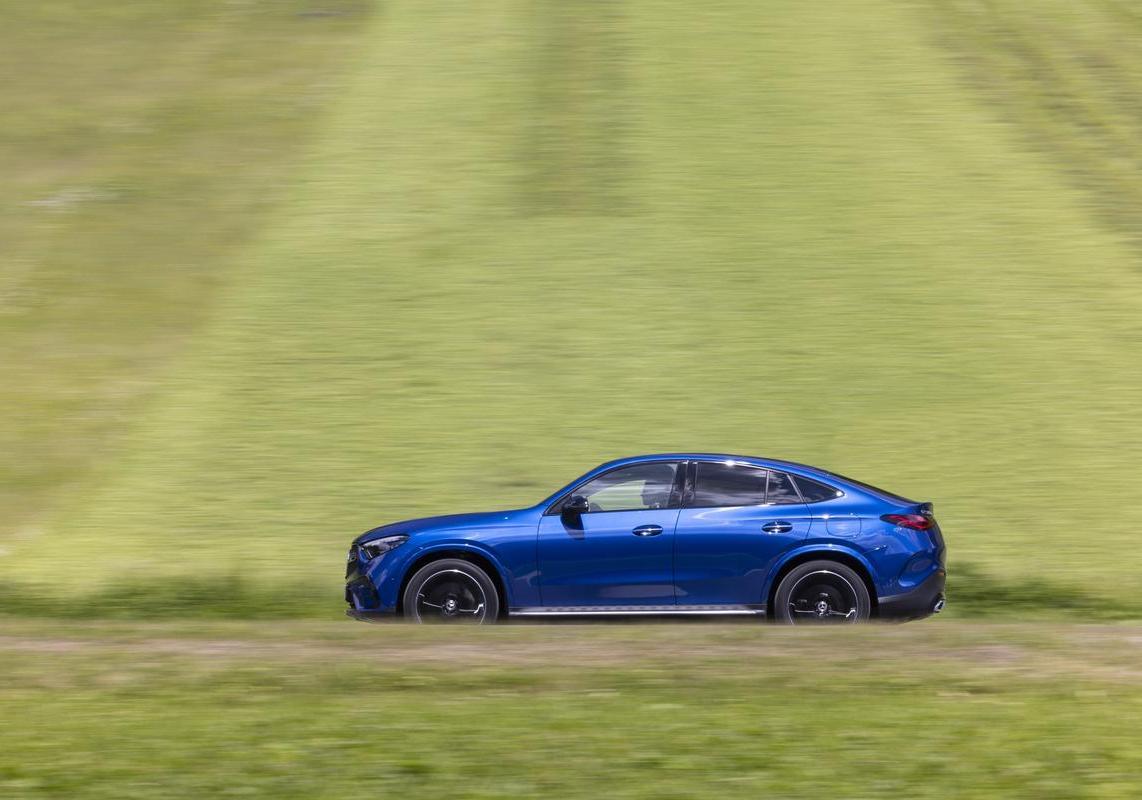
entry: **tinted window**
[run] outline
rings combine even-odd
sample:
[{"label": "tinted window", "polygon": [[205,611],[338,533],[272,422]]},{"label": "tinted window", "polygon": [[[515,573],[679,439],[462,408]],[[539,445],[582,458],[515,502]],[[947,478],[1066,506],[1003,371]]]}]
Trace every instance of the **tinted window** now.
[{"label": "tinted window", "polygon": [[575,490],[572,494],[581,495],[587,498],[590,512],[661,509],[670,507],[678,463],[658,463],[637,464],[617,469],[600,476]]},{"label": "tinted window", "polygon": [[767,502],[774,504],[785,504],[800,503],[801,499],[787,474],[774,471],[770,471],[768,485]]},{"label": "tinted window", "polygon": [[720,462],[698,462],[692,496],[686,505],[693,507],[711,507],[761,505],[765,503],[766,492],[767,470],[739,465],[731,465]]},{"label": "tinted window", "polygon": [[896,502],[908,504],[916,502],[909,499],[891,492],[879,488],[870,484],[847,477],[834,472],[829,472],[829,474],[837,478],[880,496],[885,499]]},{"label": "tinted window", "polygon": [[818,502],[834,498],[840,495],[840,492],[831,487],[813,480],[798,475],[795,480],[803,498],[806,503]]}]

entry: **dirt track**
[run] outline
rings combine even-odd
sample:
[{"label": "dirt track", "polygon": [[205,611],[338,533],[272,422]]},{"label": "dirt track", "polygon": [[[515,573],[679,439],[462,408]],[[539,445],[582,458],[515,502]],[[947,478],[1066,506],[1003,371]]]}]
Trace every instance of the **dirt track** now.
[{"label": "dirt track", "polygon": [[755,625],[524,625],[482,629],[419,628],[400,624],[369,626],[353,623],[217,623],[174,625],[114,623],[53,623],[16,620],[0,622],[0,652],[87,658],[116,654],[129,657],[193,659],[214,662],[251,659],[275,661],[370,661],[391,664],[542,667],[568,664],[598,666],[669,662],[683,664],[725,661],[786,662],[793,660],[859,663],[887,668],[902,662],[941,662],[956,670],[1016,672],[1028,676],[1068,675],[1131,682],[1142,680],[1142,625],[1083,625],[1050,623],[1000,624],[937,620],[906,625],[806,631]]}]

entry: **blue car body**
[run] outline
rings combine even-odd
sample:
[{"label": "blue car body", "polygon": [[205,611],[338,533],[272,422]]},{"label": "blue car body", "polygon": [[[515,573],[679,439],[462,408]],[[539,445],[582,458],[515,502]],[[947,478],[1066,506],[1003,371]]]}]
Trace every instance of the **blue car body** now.
[{"label": "blue car body", "polygon": [[[349,551],[346,585],[348,614],[362,619],[402,612],[402,592],[413,572],[436,559],[459,558],[479,565],[495,581],[501,615],[713,613],[772,613],[776,584],[798,564],[823,559],[842,563],[857,572],[870,592],[871,616],[903,618],[923,617],[943,608],[946,547],[929,503],[919,503],[812,466],[765,458],[694,453],[674,453],[625,458],[600,465],[533,506],[515,510],[431,517],[383,525],[356,537]],[[645,508],[611,510],[591,509],[571,518],[558,510],[580,489],[631,465],[666,465],[677,477],[676,491]],[[767,470],[770,500],[778,480],[778,502],[716,505],[694,501],[695,477],[714,470],[741,470],[753,476]],[[396,537],[400,545],[376,555],[364,545],[385,537]],[[922,531],[890,520],[915,518],[906,515],[924,515],[928,521]]]}]

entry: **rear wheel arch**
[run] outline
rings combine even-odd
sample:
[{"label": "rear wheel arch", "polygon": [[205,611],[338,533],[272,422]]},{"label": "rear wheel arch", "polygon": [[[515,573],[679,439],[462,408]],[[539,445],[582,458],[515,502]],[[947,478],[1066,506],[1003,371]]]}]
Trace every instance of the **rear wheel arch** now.
[{"label": "rear wheel arch", "polygon": [[771,620],[775,619],[775,599],[778,588],[783,578],[799,565],[813,561],[834,561],[845,565],[854,570],[864,583],[868,592],[871,606],[871,615],[874,619],[878,614],[878,601],[877,592],[867,567],[859,558],[843,551],[821,549],[801,553],[782,564],[770,583],[766,600],[766,615]]},{"label": "rear wheel arch", "polygon": [[399,614],[404,614],[403,599],[408,584],[414,575],[423,567],[433,562],[449,559],[456,559],[466,561],[480,567],[493,582],[500,602],[499,618],[507,616],[508,599],[502,574],[493,560],[480,552],[459,548],[444,548],[425,553],[413,560],[405,569],[399,588],[397,610]]}]

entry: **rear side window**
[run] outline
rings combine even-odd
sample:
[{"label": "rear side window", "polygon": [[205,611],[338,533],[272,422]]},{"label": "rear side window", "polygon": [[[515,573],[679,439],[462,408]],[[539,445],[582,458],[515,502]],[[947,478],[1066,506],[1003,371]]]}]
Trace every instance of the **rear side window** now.
[{"label": "rear side window", "polygon": [[802,503],[801,499],[789,476],[781,472],[769,471],[767,502],[774,504],[785,504]]},{"label": "rear side window", "polygon": [[904,497],[864,482],[853,479],[836,473],[830,472],[829,474],[835,477],[879,496],[890,501],[905,504],[911,504],[916,502]]},{"label": "rear side window", "polygon": [[813,480],[798,475],[795,479],[796,483],[805,502],[810,503],[819,502],[835,498],[841,496],[841,492],[831,487]]},{"label": "rear side window", "polygon": [[766,502],[766,491],[768,471],[764,469],[720,462],[698,462],[696,466],[695,479],[692,494],[686,505],[692,507],[716,507],[762,505]]}]

